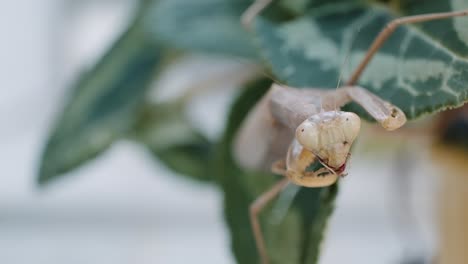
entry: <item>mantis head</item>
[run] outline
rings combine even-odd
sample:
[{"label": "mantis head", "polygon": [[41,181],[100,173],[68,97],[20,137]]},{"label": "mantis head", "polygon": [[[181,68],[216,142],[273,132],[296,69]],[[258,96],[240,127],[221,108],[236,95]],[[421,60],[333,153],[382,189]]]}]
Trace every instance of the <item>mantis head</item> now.
[{"label": "mantis head", "polygon": [[310,117],[300,124],[296,130],[296,139],[302,146],[313,153],[320,158],[323,163],[335,170],[340,170],[346,163],[349,156],[350,149],[360,130],[360,119],[355,113],[340,111],[330,111],[317,114]]}]

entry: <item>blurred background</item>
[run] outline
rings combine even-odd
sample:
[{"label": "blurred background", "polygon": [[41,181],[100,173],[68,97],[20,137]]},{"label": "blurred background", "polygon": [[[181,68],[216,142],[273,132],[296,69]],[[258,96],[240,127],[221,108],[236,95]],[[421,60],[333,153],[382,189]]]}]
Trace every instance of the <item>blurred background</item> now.
[{"label": "blurred background", "polygon": [[[0,185],[0,263],[126,263],[206,263],[235,263],[230,248],[229,235],[223,220],[221,194],[215,186],[178,177],[153,159],[147,150],[135,143],[124,141],[114,145],[104,154],[60,180],[40,189],[35,183],[40,155],[54,119],[65,102],[67,89],[80,73],[93,64],[125,27],[135,7],[135,2],[130,0],[47,0],[37,1],[19,0],[0,2],[0,25],[4,33],[0,48],[0,67],[3,73],[0,101],[0,120],[2,181]],[[341,187],[335,211],[327,231],[321,263],[402,263],[406,260],[427,260],[434,255],[436,246],[434,215],[434,200],[437,193],[435,173],[420,148],[405,149],[408,159],[402,157],[398,150],[368,155],[367,146],[358,145],[352,159],[351,168]],[[223,129],[225,114],[237,89],[220,89],[194,102],[192,116],[208,136],[216,138]],[[181,67],[169,71],[161,81],[167,87],[182,86],[199,71],[208,72],[240,66],[235,62],[222,59],[193,56],[180,62]],[[407,172],[394,169],[392,163],[411,161]],[[401,140],[397,145],[410,144]]]}]

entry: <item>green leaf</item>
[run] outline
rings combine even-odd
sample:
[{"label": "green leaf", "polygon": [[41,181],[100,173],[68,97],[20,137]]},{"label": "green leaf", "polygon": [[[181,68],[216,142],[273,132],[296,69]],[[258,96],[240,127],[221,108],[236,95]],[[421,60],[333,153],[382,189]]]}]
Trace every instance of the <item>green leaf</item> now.
[{"label": "green leaf", "polygon": [[169,46],[185,50],[212,53],[217,53],[229,55],[234,55],[246,57],[256,57],[256,51],[250,39],[249,35],[242,27],[240,23],[240,17],[243,12],[250,4],[251,0],[161,0],[155,4],[151,10],[151,14],[146,21],[148,28],[155,38],[165,43]]},{"label": "green leaf", "polygon": [[[267,90],[272,82],[268,80],[262,80],[251,85],[245,90],[232,106],[225,133],[216,155],[218,159],[215,172],[219,175],[220,185],[224,193],[225,215],[231,234],[232,247],[238,263],[259,263],[259,261],[249,220],[249,206],[260,194],[268,190],[279,178],[269,173],[261,173],[244,171],[236,165],[231,154],[231,145],[236,131],[251,108]],[[337,190],[337,185],[327,188],[301,188],[295,198],[291,207],[281,206],[276,202],[261,212],[262,227],[267,243],[268,253],[274,263],[315,263],[318,258],[321,241],[328,217],[331,213]],[[278,210],[285,213],[284,217],[278,217]]]},{"label": "green leaf", "polygon": [[334,5],[338,3],[348,3],[353,2],[358,3],[367,1],[365,0],[335,0],[331,1],[327,0],[280,0],[279,3],[282,6],[286,9],[291,11],[295,13],[296,14],[302,15],[306,12],[313,8],[324,7],[322,6],[330,5]]},{"label": "green leaf", "polygon": [[[429,113],[443,110],[447,108],[460,106],[468,100],[468,37],[465,30],[468,23],[468,16],[421,24],[422,28],[415,25],[403,26],[396,31],[373,59],[359,80],[360,85],[400,107],[410,119]],[[313,87],[327,89],[336,89],[339,74],[342,70],[345,81],[363,57],[370,44],[381,29],[390,21],[395,18],[394,11],[379,5],[367,5],[341,4],[315,9],[303,16],[287,23],[276,23],[260,18],[256,21],[256,37],[265,59],[270,65],[275,75],[290,85],[298,87]],[[409,0],[400,12],[411,14],[417,11],[445,11],[451,9],[445,1],[425,1],[423,5]],[[365,115],[363,110],[353,105],[352,109],[361,115]],[[346,56],[350,66],[342,67]],[[460,1],[452,1],[452,7]]]},{"label": "green leaf", "polygon": [[138,17],[120,37],[92,69],[86,74],[81,77],[75,85],[67,103],[50,135],[42,157],[38,180],[39,184],[43,184],[79,166],[98,155],[110,146],[112,142],[124,135],[133,125],[139,112],[144,95],[150,85],[151,80],[160,60],[160,50],[144,33],[140,17]]},{"label": "green leaf", "polygon": [[158,105],[147,106],[144,113],[135,128],[133,133],[136,139],[143,143],[154,155],[159,160],[174,172],[200,180],[206,181],[211,180],[213,174],[211,169],[212,161],[212,143],[192,126],[184,114],[184,107],[176,103],[163,103]]}]

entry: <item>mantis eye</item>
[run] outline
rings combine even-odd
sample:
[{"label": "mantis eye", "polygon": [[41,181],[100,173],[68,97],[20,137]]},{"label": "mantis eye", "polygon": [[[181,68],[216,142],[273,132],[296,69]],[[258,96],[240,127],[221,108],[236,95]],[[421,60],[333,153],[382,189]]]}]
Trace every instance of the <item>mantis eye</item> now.
[{"label": "mantis eye", "polygon": [[360,129],[360,124],[361,124],[359,116],[358,117],[355,113],[349,112],[343,112],[342,115],[341,119],[341,123],[343,134],[347,143],[351,143],[355,140],[359,133]]},{"label": "mantis eye", "polygon": [[296,138],[299,143],[303,146],[310,150],[315,150],[319,149],[319,132],[320,134],[319,128],[316,123],[309,120],[306,120],[297,128],[296,133]]}]

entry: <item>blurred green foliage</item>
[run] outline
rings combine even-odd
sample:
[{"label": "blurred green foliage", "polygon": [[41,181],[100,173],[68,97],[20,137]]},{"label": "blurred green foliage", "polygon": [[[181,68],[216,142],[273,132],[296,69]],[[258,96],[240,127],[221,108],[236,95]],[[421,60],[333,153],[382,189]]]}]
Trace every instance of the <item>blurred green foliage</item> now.
[{"label": "blurred green foliage", "polygon": [[45,183],[73,169],[100,154],[112,144],[130,131],[140,114],[147,90],[161,60],[162,50],[157,43],[151,41],[142,26],[142,17],[137,16],[128,28],[116,41],[93,68],[81,76],[74,86],[70,93],[68,101],[52,130],[42,157],[38,180],[40,184]]},{"label": "blurred green foliage", "polygon": [[[295,87],[320,87],[327,89],[335,89],[341,70],[345,80],[357,64],[373,39],[386,23],[398,16],[468,8],[468,2],[427,0],[423,3],[416,1],[341,1],[311,0],[277,1],[257,18],[250,33],[241,26],[239,18],[244,10],[251,4],[251,0],[141,0],[141,7],[128,27],[93,68],[81,77],[72,88],[64,108],[51,131],[42,156],[38,179],[40,185],[60,177],[97,156],[119,139],[129,138],[145,145],[158,160],[179,174],[216,184],[225,194],[225,217],[231,232],[232,248],[239,263],[259,263],[249,222],[248,207],[253,200],[275,182],[275,175],[244,170],[235,163],[231,155],[232,140],[242,121],[256,102],[267,90],[272,81],[263,79],[247,84],[232,106],[230,115],[226,117],[225,133],[217,140],[210,140],[194,128],[185,114],[186,106],[178,100],[155,104],[146,98],[152,80],[158,77],[159,70],[169,64],[164,58],[171,54],[203,53],[248,58],[264,66],[264,71],[271,71],[276,79]],[[468,37],[467,33],[468,18],[456,18],[400,27],[379,52],[359,80],[359,84],[402,108],[410,119],[461,105],[468,100]],[[282,218],[276,221],[272,204],[262,215],[261,222],[267,241],[268,251],[274,263],[317,263],[320,245],[338,186],[328,188],[300,189],[293,199],[292,205]],[[365,117],[360,108],[350,104],[346,107]]]}]

